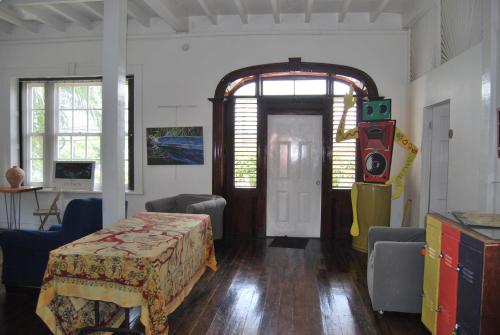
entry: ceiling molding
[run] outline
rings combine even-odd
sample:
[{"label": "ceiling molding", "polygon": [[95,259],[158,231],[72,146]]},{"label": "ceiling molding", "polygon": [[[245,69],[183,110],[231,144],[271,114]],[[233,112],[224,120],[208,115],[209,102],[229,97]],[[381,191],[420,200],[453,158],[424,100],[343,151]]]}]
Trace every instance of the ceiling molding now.
[{"label": "ceiling molding", "polygon": [[243,24],[248,24],[248,14],[246,9],[243,3],[242,4],[242,0],[234,0],[234,2],[237,8],[238,12],[238,13]]},{"label": "ceiling molding", "polygon": [[203,10],[205,14],[210,20],[215,26],[217,23],[217,15],[214,15],[213,11],[212,10],[206,0],[198,0],[199,5],[200,5]]},{"label": "ceiling molding", "polygon": [[305,15],[305,23],[310,23],[311,20],[311,16],[314,3],[314,0],[307,0]]},{"label": "ceiling molding", "polygon": [[48,8],[44,6],[24,6],[20,9],[32,15],[39,21],[46,25],[51,27],[58,31],[65,32],[70,23],[59,18],[58,16],[54,15],[54,12]]},{"label": "ceiling molding", "polygon": [[339,12],[338,17],[338,22],[341,23],[343,22],[347,13],[348,12],[352,2],[352,0],[344,0],[341,11]]},{"label": "ceiling molding", "polygon": [[437,0],[421,0],[419,1],[409,1],[405,7],[405,9],[402,14],[402,27],[406,29],[411,27],[419,20],[424,16],[432,9],[438,6]]},{"label": "ceiling molding", "polygon": [[62,16],[63,16],[67,19],[76,23],[84,28],[88,30],[92,30],[94,25],[87,17],[81,14],[73,8],[71,8],[66,5],[56,4],[51,5],[46,5],[46,7]]},{"label": "ceiling molding", "polygon": [[103,9],[99,8],[97,4],[98,3],[90,2],[80,2],[77,4],[84,8],[88,11],[92,13],[94,15],[102,19],[104,18],[104,14]]},{"label": "ceiling molding", "polygon": [[11,34],[15,26],[15,25],[12,24],[7,22],[0,21],[0,32],[7,34]]},{"label": "ceiling molding", "polygon": [[281,17],[279,9],[279,4],[278,0],[270,0],[271,4],[274,21],[275,24],[280,24],[281,22]]},{"label": "ceiling molding", "polygon": [[376,21],[387,6],[389,4],[390,0],[381,0],[374,11],[370,13],[370,22],[372,23],[376,22]]},{"label": "ceiling molding", "polygon": [[22,27],[30,31],[31,32],[35,33],[39,32],[40,28],[41,25],[38,23],[30,21],[26,21],[21,19],[12,11],[6,8],[2,7],[1,9],[0,7],[0,19],[1,19],[7,22],[16,26]]},{"label": "ceiling molding", "polygon": [[143,0],[147,5],[169,25],[177,32],[188,32],[188,18],[180,14],[178,10],[174,8],[172,2],[168,3],[162,0]]},{"label": "ceiling molding", "polygon": [[128,1],[127,8],[129,14],[135,19],[143,26],[147,28],[151,27],[150,17],[146,11],[142,8],[137,5],[136,3],[132,1]]}]

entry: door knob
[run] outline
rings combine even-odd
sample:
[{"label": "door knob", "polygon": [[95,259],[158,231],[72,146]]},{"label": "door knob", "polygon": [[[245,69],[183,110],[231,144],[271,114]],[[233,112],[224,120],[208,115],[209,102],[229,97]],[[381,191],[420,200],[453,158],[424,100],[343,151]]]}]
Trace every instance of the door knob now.
[{"label": "door knob", "polygon": [[321,182],[319,181],[321,180],[317,180],[316,182],[316,186],[317,184],[319,186]]}]

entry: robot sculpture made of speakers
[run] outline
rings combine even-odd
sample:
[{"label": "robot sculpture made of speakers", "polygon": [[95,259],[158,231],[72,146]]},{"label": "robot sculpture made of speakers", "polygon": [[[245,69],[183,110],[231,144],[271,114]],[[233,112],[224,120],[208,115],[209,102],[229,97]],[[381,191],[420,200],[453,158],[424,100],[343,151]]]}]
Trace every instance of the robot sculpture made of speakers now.
[{"label": "robot sculpture made of speakers", "polygon": [[[357,122],[357,127],[346,131],[345,126],[347,111],[355,105],[355,98],[352,91],[344,97],[344,111],[336,135],[336,142],[357,138],[359,142],[363,179],[364,183],[353,183],[351,194],[353,213],[353,223],[350,231],[353,238],[353,248],[366,252],[367,236],[360,237],[360,221],[370,221],[370,223],[362,224],[361,231],[365,236],[369,225],[390,225],[390,208],[392,185],[396,187],[391,199],[396,199],[401,196],[404,186],[404,178],[410,166],[418,153],[418,149],[396,125],[396,121],[391,119],[391,99],[373,98],[362,102],[361,121]],[[398,174],[393,177],[390,176],[392,157],[394,142],[402,146],[408,153],[404,166]],[[374,222],[375,217],[379,222]]]}]

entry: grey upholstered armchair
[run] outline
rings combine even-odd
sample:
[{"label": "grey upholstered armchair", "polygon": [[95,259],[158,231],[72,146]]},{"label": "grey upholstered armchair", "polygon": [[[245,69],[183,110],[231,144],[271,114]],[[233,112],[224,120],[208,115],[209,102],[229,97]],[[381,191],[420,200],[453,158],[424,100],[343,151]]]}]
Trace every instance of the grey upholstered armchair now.
[{"label": "grey upholstered armchair", "polygon": [[412,313],[421,313],[424,258],[421,251],[425,244],[425,228],[406,228],[370,227],[368,234],[368,249],[367,282],[373,309],[380,312],[389,311]]},{"label": "grey upholstered armchair", "polygon": [[186,213],[205,214],[210,214],[213,233],[213,239],[221,239],[223,234],[223,211],[227,201],[222,197],[217,195],[197,194],[179,194],[179,195],[146,202],[145,207],[147,211],[154,212]]}]

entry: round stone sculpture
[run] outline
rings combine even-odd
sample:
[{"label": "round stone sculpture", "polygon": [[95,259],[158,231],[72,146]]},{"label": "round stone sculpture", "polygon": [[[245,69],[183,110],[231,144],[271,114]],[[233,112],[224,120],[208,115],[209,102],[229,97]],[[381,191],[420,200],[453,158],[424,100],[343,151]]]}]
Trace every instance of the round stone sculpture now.
[{"label": "round stone sculpture", "polygon": [[8,169],[5,175],[6,178],[12,189],[13,188],[19,188],[22,183],[24,179],[25,175],[25,174],[24,170],[16,166],[11,167],[13,168]]}]

